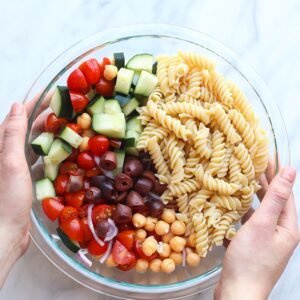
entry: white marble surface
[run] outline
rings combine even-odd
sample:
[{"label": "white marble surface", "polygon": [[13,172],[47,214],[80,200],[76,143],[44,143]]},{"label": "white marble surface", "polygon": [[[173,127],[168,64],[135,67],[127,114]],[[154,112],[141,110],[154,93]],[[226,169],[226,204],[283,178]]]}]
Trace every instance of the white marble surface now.
[{"label": "white marble surface", "polygon": [[[168,23],[187,26],[211,35],[231,48],[245,59],[262,77],[275,97],[285,120],[291,142],[292,162],[300,172],[300,138],[299,134],[300,110],[299,98],[300,94],[300,62],[299,58],[300,46],[300,4],[298,0],[273,1],[261,0],[198,1],[194,0],[185,1],[151,0],[142,1],[132,0],[101,0],[88,1],[80,0],[63,0],[41,1],[36,0],[18,1],[8,1],[0,0],[0,82],[1,86],[0,103],[0,115],[2,119],[13,100],[21,100],[32,82],[45,66],[61,52],[74,43],[98,31],[122,24],[137,22],[145,22]],[[32,244],[26,255],[17,263],[0,294],[0,299],[73,299],[102,299],[106,298],[82,287],[68,278],[51,265],[33,244]],[[299,276],[300,253],[298,249],[271,296],[272,300],[300,299]],[[212,299],[212,290],[194,299]],[[296,195],[299,190],[299,180],[296,185]]]}]

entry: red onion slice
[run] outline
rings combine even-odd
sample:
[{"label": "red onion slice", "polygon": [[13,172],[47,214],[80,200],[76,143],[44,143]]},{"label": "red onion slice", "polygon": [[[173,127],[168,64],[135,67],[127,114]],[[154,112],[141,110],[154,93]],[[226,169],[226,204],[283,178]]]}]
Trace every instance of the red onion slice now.
[{"label": "red onion slice", "polygon": [[109,229],[109,231],[108,231],[104,240],[106,242],[111,241],[118,233],[118,229],[113,220],[109,218],[108,220],[109,226],[110,224]]},{"label": "red onion slice", "polygon": [[182,257],[183,261],[182,262],[182,266],[185,267],[186,265],[186,256],[187,256],[186,252],[186,248],[184,248],[182,253]]},{"label": "red onion slice", "polygon": [[104,176],[110,179],[114,180],[115,177],[113,172],[111,171],[106,170],[100,167],[99,168],[100,170]]},{"label": "red onion slice", "polygon": [[93,157],[95,162],[98,167],[100,166],[100,162],[101,160],[99,156],[94,155]]},{"label": "red onion slice", "polygon": [[83,186],[83,177],[81,176],[75,176],[71,175],[68,182],[66,191],[69,192],[77,192],[81,190],[82,190]]},{"label": "red onion slice", "polygon": [[87,216],[88,225],[95,240],[101,247],[103,247],[105,243],[98,237],[95,231],[94,226],[92,220],[92,210],[94,206],[94,204],[90,204],[88,207]]},{"label": "red onion slice", "polygon": [[80,249],[74,256],[74,257],[77,261],[81,263],[85,266],[89,268],[92,266],[92,261],[88,259],[85,255],[86,253],[86,249]]},{"label": "red onion slice", "polygon": [[112,249],[113,243],[112,239],[111,241],[109,241],[107,250],[106,251],[103,255],[99,260],[100,263],[102,264],[106,261],[110,254]]}]

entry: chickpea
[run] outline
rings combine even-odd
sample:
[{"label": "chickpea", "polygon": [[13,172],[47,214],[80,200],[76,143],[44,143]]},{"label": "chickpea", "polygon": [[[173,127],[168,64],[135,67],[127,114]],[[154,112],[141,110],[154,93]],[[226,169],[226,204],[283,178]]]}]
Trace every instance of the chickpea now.
[{"label": "chickpea", "polygon": [[162,216],[161,214],[161,219],[166,222],[170,224],[172,224],[176,219],[175,211],[173,209],[169,209],[165,208],[163,211]]},{"label": "chickpea", "polygon": [[88,137],[90,138],[94,136],[95,134],[95,132],[90,128],[88,129],[86,129],[82,131],[82,137]]},{"label": "chickpea", "polygon": [[172,273],[175,269],[175,264],[174,260],[170,258],[167,258],[163,260],[161,264],[161,270],[166,273]]},{"label": "chickpea", "polygon": [[110,254],[106,261],[106,265],[109,267],[116,267],[117,265],[114,261],[112,255],[113,254]]},{"label": "chickpea", "polygon": [[186,228],[184,223],[178,220],[176,220],[176,221],[172,223],[171,228],[171,232],[175,235],[181,235],[185,233]]},{"label": "chickpea", "polygon": [[152,232],[150,231],[154,231],[155,227],[156,222],[157,224],[157,220],[156,218],[148,217],[146,219],[146,223],[144,227],[146,230]]},{"label": "chickpea", "polygon": [[182,253],[172,252],[169,257],[174,260],[175,264],[178,265],[182,265],[183,260],[183,256]]},{"label": "chickpea", "polygon": [[139,229],[135,231],[135,237],[137,240],[144,241],[147,235],[147,232],[143,229]]},{"label": "chickpea", "polygon": [[156,223],[155,228],[155,230],[156,234],[161,235],[167,234],[168,233],[170,229],[170,225],[167,223],[161,220],[160,220]]},{"label": "chickpea", "polygon": [[149,267],[151,271],[156,273],[160,272],[161,266],[162,261],[159,259],[155,259],[150,262],[150,266]]},{"label": "chickpea", "polygon": [[158,243],[154,237],[152,236],[148,236],[150,237],[146,238],[142,244],[142,249],[143,253],[147,256],[151,256],[153,254],[157,251]]},{"label": "chickpea", "polygon": [[200,258],[198,254],[194,253],[189,253],[188,255],[187,253],[186,261],[189,266],[194,267],[198,266],[200,262]]},{"label": "chickpea", "polygon": [[140,273],[142,273],[146,272],[149,266],[149,264],[147,260],[143,259],[138,259],[135,266],[135,270]]},{"label": "chickpea", "polygon": [[187,245],[194,248],[196,245],[196,241],[195,234],[193,233],[191,233],[187,239]]},{"label": "chickpea", "polygon": [[88,151],[89,150],[89,146],[88,141],[89,143],[89,137],[83,137],[82,141],[79,147],[80,152]]},{"label": "chickpea", "polygon": [[137,228],[141,228],[145,226],[146,222],[146,217],[139,213],[135,213],[132,218],[132,222],[135,227]]},{"label": "chickpea", "polygon": [[169,232],[161,237],[162,242],[167,243],[171,242],[170,241],[174,236],[172,232],[170,230]]},{"label": "chickpea", "polygon": [[92,121],[90,115],[86,113],[85,113],[81,114],[81,115],[77,117],[77,123],[80,127],[80,128],[84,130],[85,129],[89,129],[91,126]]},{"label": "chickpea", "polygon": [[164,258],[170,257],[169,256],[171,252],[171,249],[169,245],[170,244],[159,242],[158,245],[157,251],[160,256]]},{"label": "chickpea", "polygon": [[103,74],[105,79],[110,81],[114,79],[117,75],[118,71],[118,68],[116,66],[112,65],[106,65],[104,71],[104,73]]},{"label": "chickpea", "polygon": [[186,244],[186,240],[184,238],[177,236],[176,236],[171,239],[169,244],[170,244],[171,249],[176,252],[182,252]]}]

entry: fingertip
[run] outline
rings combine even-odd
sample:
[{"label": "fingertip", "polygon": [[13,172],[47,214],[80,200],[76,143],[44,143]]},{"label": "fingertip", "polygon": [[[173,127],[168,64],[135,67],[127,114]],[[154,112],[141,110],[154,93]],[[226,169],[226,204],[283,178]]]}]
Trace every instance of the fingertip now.
[{"label": "fingertip", "polygon": [[10,111],[10,116],[12,117],[17,116],[21,116],[23,114],[24,108],[22,104],[17,102],[13,104]]},{"label": "fingertip", "polygon": [[292,167],[286,167],[282,169],[280,173],[280,177],[292,184],[295,180],[296,176],[296,169]]}]

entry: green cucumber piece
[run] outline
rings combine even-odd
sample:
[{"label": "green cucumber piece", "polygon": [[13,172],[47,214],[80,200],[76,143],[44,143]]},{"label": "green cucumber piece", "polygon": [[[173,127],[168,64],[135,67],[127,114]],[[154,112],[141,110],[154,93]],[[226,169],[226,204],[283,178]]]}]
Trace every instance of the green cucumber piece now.
[{"label": "green cucumber piece", "polygon": [[76,149],[78,148],[81,143],[83,138],[73,130],[67,126],[65,126],[60,133],[59,137],[68,143],[73,147]]},{"label": "green cucumber piece", "polygon": [[33,140],[31,144],[33,151],[37,154],[42,156],[46,156],[49,152],[49,151],[54,139],[54,134],[52,133],[46,132],[42,132],[38,137]]},{"label": "green cucumber piece", "polygon": [[127,131],[134,131],[140,133],[143,131],[143,126],[142,128],[141,119],[140,121],[136,115],[135,117],[134,117],[127,121],[126,128]]},{"label": "green cucumber piece", "polygon": [[129,70],[124,68],[121,68],[118,72],[117,79],[115,87],[115,91],[118,93],[125,94],[123,95],[128,95],[132,83],[134,72],[133,70]]},{"label": "green cucumber piece", "polygon": [[130,155],[137,156],[139,156],[139,150],[138,152],[137,148],[133,147],[129,147],[125,149],[125,152]]},{"label": "green cucumber piece", "polygon": [[90,101],[95,98],[96,92],[96,90],[92,88],[90,90],[86,95],[86,96],[89,100]]},{"label": "green cucumber piece", "polygon": [[124,138],[125,136],[126,124],[125,117],[123,113],[111,114],[107,114],[102,113],[98,114],[94,114],[92,120],[92,124],[93,130],[108,137],[115,138]]},{"label": "green cucumber piece", "polygon": [[62,242],[68,249],[74,253],[76,253],[80,250],[80,246],[74,241],[69,238],[62,230],[63,229],[57,228],[56,230],[58,235],[60,238]]},{"label": "green cucumber piece", "polygon": [[157,70],[157,61],[155,61],[152,66],[152,74],[155,74],[156,76]]},{"label": "green cucumber piece", "polygon": [[126,117],[132,113],[139,105],[139,101],[135,98],[132,98],[122,109],[123,112]]},{"label": "green cucumber piece", "polygon": [[140,75],[140,71],[135,71],[134,74],[132,84],[134,86],[136,86]]},{"label": "green cucumber piece", "polygon": [[52,98],[50,102],[50,106],[51,108],[54,112],[57,117],[68,118],[66,119],[71,119],[73,115],[73,108],[68,88],[64,86],[57,86],[55,90]]},{"label": "green cucumber piece", "polygon": [[155,88],[158,82],[158,80],[156,76],[148,72],[144,71],[142,71],[139,77],[135,90],[135,94],[137,94],[148,97]]},{"label": "green cucumber piece", "polygon": [[121,94],[116,94],[114,97],[114,99],[118,101],[121,107],[124,107],[132,98],[132,96],[130,95],[125,96]]},{"label": "green cucumber piece", "polygon": [[107,114],[113,114],[122,113],[122,111],[120,105],[118,101],[113,99],[108,99],[110,100],[106,100],[104,104],[104,112]]},{"label": "green cucumber piece", "polygon": [[59,170],[59,164],[53,163],[53,162],[49,156],[45,156],[43,160],[44,164],[44,177],[46,177],[53,181],[55,180],[58,174]]},{"label": "green cucumber piece", "polygon": [[123,150],[116,150],[115,153],[116,155],[117,165],[116,169],[113,170],[114,177],[115,176],[123,171],[123,167],[125,158],[125,151]]},{"label": "green cucumber piece", "polygon": [[127,148],[136,147],[136,144],[140,136],[140,133],[137,132],[132,130],[127,130],[125,136],[124,140],[123,141],[123,147],[124,145],[125,149]]},{"label": "green cucumber piece", "polygon": [[104,104],[105,100],[103,96],[96,96],[88,105],[86,108],[87,112],[91,115],[93,115],[99,113],[103,113],[104,111]]},{"label": "green cucumber piece", "polygon": [[118,52],[120,53],[114,53],[113,55],[115,63],[115,66],[119,69],[124,67],[125,65],[125,57],[123,52]]},{"label": "green cucumber piece", "polygon": [[55,139],[51,146],[48,156],[49,160],[54,164],[59,164],[63,161],[72,153],[72,149],[70,145],[59,139]]},{"label": "green cucumber piece", "polygon": [[55,190],[53,184],[49,178],[45,178],[38,180],[35,184],[36,196],[37,200],[41,200],[40,201],[46,198],[53,197],[57,196],[56,195]]},{"label": "green cucumber piece", "polygon": [[131,69],[137,71],[145,70],[151,73],[152,71],[153,60],[154,61],[153,55],[149,54],[140,54],[133,56],[128,62],[125,68]]}]

